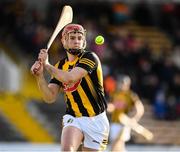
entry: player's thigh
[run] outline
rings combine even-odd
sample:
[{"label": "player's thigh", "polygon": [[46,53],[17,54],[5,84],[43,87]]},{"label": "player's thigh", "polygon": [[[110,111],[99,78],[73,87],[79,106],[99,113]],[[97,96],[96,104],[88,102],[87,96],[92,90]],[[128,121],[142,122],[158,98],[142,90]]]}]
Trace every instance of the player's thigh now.
[{"label": "player's thigh", "polygon": [[65,151],[76,150],[77,150],[81,143],[83,139],[83,134],[80,129],[77,128],[73,126],[68,126],[64,128],[63,127],[61,138],[61,150]]}]

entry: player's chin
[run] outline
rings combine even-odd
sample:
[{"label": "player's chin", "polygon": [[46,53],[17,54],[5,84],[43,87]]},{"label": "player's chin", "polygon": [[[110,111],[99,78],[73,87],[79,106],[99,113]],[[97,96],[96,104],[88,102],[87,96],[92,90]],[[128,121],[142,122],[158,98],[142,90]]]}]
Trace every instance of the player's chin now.
[{"label": "player's chin", "polygon": [[81,47],[79,46],[74,46],[73,49],[81,49]]}]

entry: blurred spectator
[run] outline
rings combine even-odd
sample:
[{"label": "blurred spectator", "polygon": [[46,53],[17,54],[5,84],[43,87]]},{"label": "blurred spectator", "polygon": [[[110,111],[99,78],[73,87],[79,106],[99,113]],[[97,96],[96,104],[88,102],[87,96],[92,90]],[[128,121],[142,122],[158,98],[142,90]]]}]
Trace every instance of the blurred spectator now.
[{"label": "blurred spectator", "polygon": [[176,109],[176,113],[179,120],[180,118],[180,96],[177,100]]},{"label": "blurred spectator", "polygon": [[176,102],[177,104],[176,100],[176,96],[175,98],[174,94],[170,94],[169,96],[168,94],[167,101],[167,113],[166,120],[176,120],[177,119],[176,110]]},{"label": "blurred spectator", "polygon": [[[173,64],[175,64],[175,66],[178,66],[176,67],[180,69],[180,46],[175,46],[174,50],[171,52],[171,55]],[[180,44],[180,43],[179,42],[179,44]]]},{"label": "blurred spectator", "polygon": [[174,12],[175,8],[173,3],[166,3],[162,5],[161,10],[161,26],[164,30],[170,34],[172,34],[172,33],[174,29],[174,25],[175,27],[174,23],[175,15],[174,17]]},{"label": "blurred spectator", "polygon": [[127,5],[124,3],[114,3],[112,7],[113,15],[114,23],[117,24],[121,24],[130,19],[129,12],[129,10],[128,5]]},{"label": "blurred spectator", "polygon": [[166,99],[167,101],[166,97],[166,93],[165,88],[162,88],[158,89],[155,95],[154,104],[153,103],[154,109],[154,114],[155,118],[159,119],[161,120],[166,118],[167,112],[167,106],[166,101],[167,103]]},{"label": "blurred spectator", "polygon": [[104,80],[104,86],[107,99],[109,99],[109,98],[115,90],[116,88],[116,81],[113,76],[109,75],[107,75]]}]

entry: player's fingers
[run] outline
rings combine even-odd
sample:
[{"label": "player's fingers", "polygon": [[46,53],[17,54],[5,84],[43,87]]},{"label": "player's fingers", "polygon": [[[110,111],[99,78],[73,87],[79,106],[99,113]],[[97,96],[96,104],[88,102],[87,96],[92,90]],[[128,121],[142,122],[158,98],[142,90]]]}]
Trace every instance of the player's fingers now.
[{"label": "player's fingers", "polygon": [[38,62],[35,69],[38,69],[39,70],[41,66],[41,62]]},{"label": "player's fingers", "polygon": [[35,75],[37,71],[33,66],[31,69],[31,73],[34,75]]},{"label": "player's fingers", "polygon": [[31,70],[31,73],[34,75],[38,74],[37,73],[37,71],[38,70],[35,69]]},{"label": "player's fingers", "polygon": [[32,73],[34,74],[38,71],[40,70],[42,64],[40,63],[42,62],[36,61],[32,67],[31,70]]},{"label": "player's fingers", "polygon": [[41,48],[40,53],[47,53],[47,49],[42,49]]},{"label": "player's fingers", "polygon": [[40,61],[36,61],[34,65],[35,68],[39,67],[41,64],[41,62]]}]

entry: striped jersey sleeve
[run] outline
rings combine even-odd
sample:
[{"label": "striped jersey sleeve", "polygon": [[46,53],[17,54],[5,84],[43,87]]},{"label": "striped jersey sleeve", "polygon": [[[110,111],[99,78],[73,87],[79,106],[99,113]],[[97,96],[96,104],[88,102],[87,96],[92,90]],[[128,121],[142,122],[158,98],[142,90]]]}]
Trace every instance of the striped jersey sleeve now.
[{"label": "striped jersey sleeve", "polygon": [[89,73],[91,73],[93,70],[97,68],[98,64],[98,57],[92,52],[86,52],[86,54],[85,52],[79,60],[79,62],[76,66],[76,67],[80,67],[84,69]]}]

